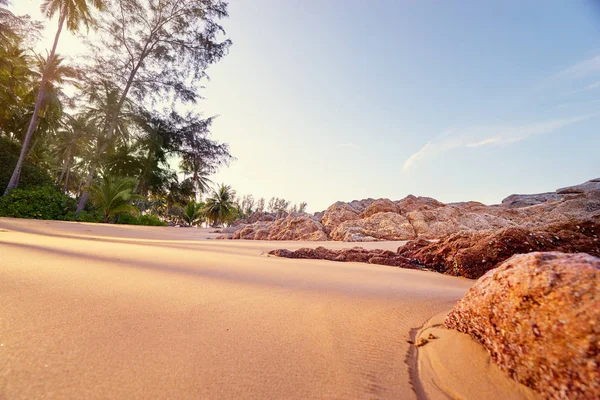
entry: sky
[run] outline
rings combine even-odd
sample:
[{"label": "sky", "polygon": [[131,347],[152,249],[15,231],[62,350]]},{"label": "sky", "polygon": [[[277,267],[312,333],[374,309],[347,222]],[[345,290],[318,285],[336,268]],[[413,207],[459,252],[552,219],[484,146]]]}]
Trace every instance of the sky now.
[{"label": "sky", "polygon": [[[228,56],[208,70],[210,77],[196,110],[206,116],[218,115],[212,129],[212,139],[228,143],[236,160],[210,179],[231,185],[239,195],[253,194],[255,198],[278,196],[296,202],[307,201],[309,211],[321,211],[336,201],[383,197],[397,200],[409,194],[433,197],[444,202],[475,200],[494,205],[511,193],[540,193],[600,177],[600,2],[591,0],[466,1],[406,0],[381,1],[287,0],[231,0],[229,8],[230,17],[222,22],[233,45]],[[28,13],[40,19],[39,0],[12,0],[12,10],[19,14]],[[59,44],[58,53],[76,54],[80,41],[66,35]],[[50,47],[56,21],[50,21],[42,43]]]}]

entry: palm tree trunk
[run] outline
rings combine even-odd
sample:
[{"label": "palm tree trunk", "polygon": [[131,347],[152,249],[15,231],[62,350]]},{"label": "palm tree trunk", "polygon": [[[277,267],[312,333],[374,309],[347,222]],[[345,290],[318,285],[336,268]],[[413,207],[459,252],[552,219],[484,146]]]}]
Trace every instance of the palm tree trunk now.
[{"label": "palm tree trunk", "polygon": [[52,49],[44,70],[38,91],[36,102],[33,114],[29,124],[21,150],[20,155],[10,180],[4,193],[5,196],[13,189],[15,189],[18,185],[21,171],[33,133],[37,125],[37,119],[43,100],[45,92],[47,75],[50,65],[52,65],[57,46],[64,23],[66,14],[62,13],[59,22]]}]

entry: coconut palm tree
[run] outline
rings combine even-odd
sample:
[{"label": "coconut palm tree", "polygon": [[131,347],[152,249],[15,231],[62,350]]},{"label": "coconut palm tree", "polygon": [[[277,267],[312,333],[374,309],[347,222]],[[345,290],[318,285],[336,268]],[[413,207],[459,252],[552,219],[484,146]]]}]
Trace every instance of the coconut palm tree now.
[{"label": "coconut palm tree", "polygon": [[104,174],[100,183],[96,183],[89,188],[93,204],[104,212],[104,222],[110,222],[117,214],[124,213],[134,214],[138,212],[137,208],[130,203],[136,196],[132,194],[134,188],[136,184],[136,180],[132,178],[114,177],[107,174]]},{"label": "coconut palm tree", "polygon": [[235,216],[236,211],[235,196],[235,192],[229,185],[221,184],[217,190],[213,190],[212,194],[206,201],[205,212],[207,217],[212,223],[214,225],[231,222]]},{"label": "coconut palm tree", "polygon": [[104,0],[43,0],[41,8],[42,11],[50,20],[57,12],[59,17],[58,27],[50,54],[49,55],[44,72],[41,79],[34,109],[23,143],[20,155],[8,185],[4,194],[17,187],[23,163],[26,157],[31,138],[36,127],[38,115],[45,97],[45,92],[47,83],[48,75],[53,64],[57,46],[65,22],[67,30],[74,32],[78,31],[82,24],[88,28],[94,22],[91,13],[92,8],[96,8],[100,10],[104,9]]},{"label": "coconut palm tree", "polygon": [[191,175],[192,180],[193,180],[196,193],[196,199],[197,201],[202,194],[207,192],[212,181],[208,177],[210,172],[206,164],[198,157],[192,154],[184,154],[180,166],[185,175]]},{"label": "coconut palm tree", "polygon": [[182,216],[186,223],[190,226],[200,223],[204,221],[204,203],[197,203],[193,200],[190,200],[187,204]]}]

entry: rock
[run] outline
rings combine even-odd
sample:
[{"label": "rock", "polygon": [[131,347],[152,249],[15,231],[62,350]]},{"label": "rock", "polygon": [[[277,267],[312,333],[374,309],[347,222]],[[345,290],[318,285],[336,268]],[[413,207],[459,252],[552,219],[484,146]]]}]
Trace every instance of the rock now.
[{"label": "rock", "polygon": [[325,241],[329,239],[323,230],[321,223],[308,214],[297,213],[293,213],[272,222],[259,222],[247,225],[233,233],[232,239],[267,240],[296,240],[319,241]]},{"label": "rock", "polygon": [[544,253],[535,252],[530,254],[513,256],[498,267],[486,273],[456,305],[445,321],[446,327],[464,332],[479,342],[487,349],[495,363],[514,379],[534,389],[548,399],[600,399],[600,259],[586,254],[565,254],[556,252]]},{"label": "rock", "polygon": [[561,195],[554,192],[548,192],[550,193],[534,194],[513,194],[502,200],[502,205],[511,208],[520,208],[543,203],[549,201],[559,200],[563,197]]},{"label": "rock", "polygon": [[381,240],[406,240],[416,238],[415,230],[407,218],[396,213],[388,212],[380,212],[367,218],[359,219],[347,220],[338,225],[335,229],[330,232],[330,238],[334,240],[350,242]]},{"label": "rock", "polygon": [[586,193],[592,191],[600,191],[600,178],[596,178],[588,181],[582,184],[563,188],[556,190],[556,194],[577,194]]},{"label": "rock", "polygon": [[399,208],[395,203],[388,199],[378,199],[365,208],[360,214],[361,219],[367,218],[375,214],[382,212],[399,213]]},{"label": "rock", "polygon": [[413,195],[410,195],[394,203],[398,206],[400,214],[404,214],[410,212],[428,210],[445,206],[445,204],[438,201],[432,198],[428,197],[417,197]]},{"label": "rock", "polygon": [[470,232],[462,232],[450,235],[441,239],[437,242],[410,242],[405,246],[398,248],[398,254],[404,257],[441,273],[475,279],[479,277],[513,255],[538,251],[584,252],[595,255],[600,257],[600,222],[588,221],[583,220],[529,229],[521,227],[504,228],[498,231]]},{"label": "rock", "polygon": [[321,222],[327,234],[339,226],[342,222],[346,221],[359,219],[359,211],[348,203],[336,202],[327,209],[322,217]]},{"label": "rock", "polygon": [[285,249],[278,249],[270,251],[268,254],[286,258],[313,259],[326,260],[344,262],[361,262],[375,264],[380,264],[394,266],[404,266],[405,263],[407,268],[418,268],[418,266],[410,265],[408,260],[398,256],[395,252],[379,249],[369,250],[359,247],[354,247],[350,249],[332,250],[320,246],[314,249],[310,248],[303,248],[293,251]]}]

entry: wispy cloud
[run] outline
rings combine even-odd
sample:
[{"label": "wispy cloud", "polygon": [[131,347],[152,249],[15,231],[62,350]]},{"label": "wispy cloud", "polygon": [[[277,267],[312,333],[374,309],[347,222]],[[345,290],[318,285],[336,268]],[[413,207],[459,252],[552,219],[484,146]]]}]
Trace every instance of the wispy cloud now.
[{"label": "wispy cloud", "polygon": [[420,150],[413,154],[405,161],[402,169],[405,171],[413,167],[416,162],[433,157],[439,154],[459,148],[477,148],[487,146],[494,146],[505,145],[515,143],[534,135],[546,134],[557,130],[569,125],[591,118],[596,115],[589,115],[570,118],[552,120],[517,126],[487,126],[471,127],[463,129],[448,129],[424,145]]},{"label": "wispy cloud", "polygon": [[556,77],[573,78],[579,78],[600,72],[600,55],[598,55],[576,63],[564,69],[557,74]]}]

